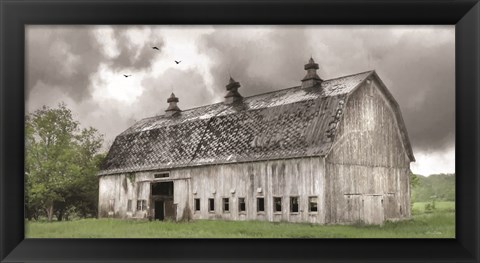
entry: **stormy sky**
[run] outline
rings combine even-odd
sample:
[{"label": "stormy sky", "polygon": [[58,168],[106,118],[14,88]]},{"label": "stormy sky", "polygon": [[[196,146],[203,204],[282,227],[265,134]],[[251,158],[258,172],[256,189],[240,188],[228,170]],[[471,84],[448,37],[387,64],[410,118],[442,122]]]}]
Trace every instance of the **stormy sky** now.
[{"label": "stormy sky", "polygon": [[[417,162],[412,164],[412,172],[423,174],[454,172],[455,152],[455,83],[454,26],[28,26],[26,32],[26,112],[32,112],[44,105],[55,107],[61,102],[65,102],[83,126],[94,126],[105,136],[105,149],[109,146],[116,136],[138,120],[163,113],[167,106],[166,100],[172,91],[180,98],[179,107],[185,109],[222,101],[229,75],[241,83],[240,93],[245,96],[301,85],[300,81],[305,74],[303,66],[311,55],[320,65],[319,74],[323,80],[375,69],[399,104],[404,118]],[[124,74],[133,75],[125,79]],[[182,61],[178,65],[173,60]]]}]

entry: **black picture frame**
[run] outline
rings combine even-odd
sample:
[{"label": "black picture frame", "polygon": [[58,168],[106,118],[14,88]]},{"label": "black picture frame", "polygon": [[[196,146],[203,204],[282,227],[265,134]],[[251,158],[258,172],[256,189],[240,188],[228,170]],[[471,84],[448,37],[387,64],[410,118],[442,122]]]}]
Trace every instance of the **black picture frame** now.
[{"label": "black picture frame", "polygon": [[[413,1],[318,1],[270,0],[252,1],[186,0],[140,1],[104,0],[100,1],[54,0],[0,0],[1,33],[0,38],[1,65],[0,174],[1,199],[0,230],[0,261],[5,262],[108,262],[154,262],[158,261],[205,262],[268,262],[285,261],[290,262],[313,261],[340,262],[479,262],[479,199],[479,145],[480,5],[478,1],[469,0]],[[23,181],[24,135],[24,104],[25,38],[24,27],[29,24],[407,24],[456,24],[456,239],[450,239],[24,239]]]}]

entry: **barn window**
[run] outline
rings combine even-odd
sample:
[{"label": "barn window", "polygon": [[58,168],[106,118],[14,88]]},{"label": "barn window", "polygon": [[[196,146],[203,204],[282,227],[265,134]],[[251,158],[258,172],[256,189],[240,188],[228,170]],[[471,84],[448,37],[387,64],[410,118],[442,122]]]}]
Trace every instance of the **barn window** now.
[{"label": "barn window", "polygon": [[137,211],[142,211],[146,210],[146,200],[137,200]]},{"label": "barn window", "polygon": [[257,212],[264,212],[265,210],[264,203],[264,199],[263,197],[259,197],[258,199],[257,197]]},{"label": "barn window", "polygon": [[239,212],[245,212],[246,210],[245,198],[238,198],[239,206]]},{"label": "barn window", "polygon": [[159,174],[154,174],[154,178],[156,179],[160,178],[164,178],[169,177],[170,174],[168,173],[157,173]]},{"label": "barn window", "polygon": [[295,213],[297,213],[299,210],[298,201],[299,197],[290,197],[290,212]]},{"label": "barn window", "polygon": [[199,198],[195,198],[194,201],[194,205],[195,207],[194,206],[195,211],[200,211],[200,200]]},{"label": "barn window", "polygon": [[127,211],[130,212],[132,211],[132,201],[130,198],[127,202]]},{"label": "barn window", "polygon": [[281,212],[282,210],[282,198],[280,197],[275,197],[273,198],[274,208],[274,212]]},{"label": "barn window", "polygon": [[318,198],[315,196],[311,197],[309,197],[309,212],[317,212],[318,210]]},{"label": "barn window", "polygon": [[225,212],[229,212],[229,198],[223,198],[223,211]]},{"label": "barn window", "polygon": [[209,212],[214,212],[215,210],[215,203],[213,198],[209,198]]},{"label": "barn window", "polygon": [[109,202],[109,211],[112,212],[114,211],[114,207],[115,199],[110,199]]}]

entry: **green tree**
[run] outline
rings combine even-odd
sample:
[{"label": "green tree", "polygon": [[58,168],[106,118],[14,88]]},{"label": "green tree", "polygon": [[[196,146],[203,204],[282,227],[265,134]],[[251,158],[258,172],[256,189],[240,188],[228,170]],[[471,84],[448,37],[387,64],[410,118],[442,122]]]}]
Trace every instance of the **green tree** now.
[{"label": "green tree", "polygon": [[455,201],[455,174],[433,174],[427,177],[420,175],[415,175],[417,182],[412,188],[412,195],[417,202],[430,202],[433,198],[437,201]]},{"label": "green tree", "polygon": [[410,185],[412,189],[419,185],[419,179],[418,175],[413,174],[415,173],[410,173]]},{"label": "green tree", "polygon": [[98,183],[96,175],[99,165],[103,158],[98,152],[101,147],[103,140],[102,136],[93,128],[80,129],[80,123],[73,119],[71,110],[67,108],[62,102],[57,108],[50,108],[45,106],[31,114],[27,115],[25,121],[26,150],[25,163],[26,214],[28,219],[36,218],[44,213],[50,222],[55,214],[60,221],[70,211],[75,211],[84,216],[95,213],[97,203]]}]

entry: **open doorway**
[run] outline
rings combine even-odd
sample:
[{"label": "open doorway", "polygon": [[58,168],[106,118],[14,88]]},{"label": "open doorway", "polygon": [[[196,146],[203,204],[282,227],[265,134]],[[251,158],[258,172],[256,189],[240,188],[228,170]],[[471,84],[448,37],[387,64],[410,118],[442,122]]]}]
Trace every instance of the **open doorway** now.
[{"label": "open doorway", "polygon": [[169,197],[173,198],[173,182],[169,181],[171,182],[163,182],[153,183],[152,186],[152,196],[156,196],[160,197],[169,198]]},{"label": "open doorway", "polygon": [[164,220],[165,215],[164,212],[164,201],[160,201],[159,200],[155,201],[155,207],[154,205],[155,212],[154,219],[157,220]]},{"label": "open doorway", "polygon": [[176,207],[173,201],[174,189],[174,184],[171,180],[170,182],[160,182],[152,183],[151,192],[152,201],[154,202],[154,220],[175,220],[176,216]]}]

